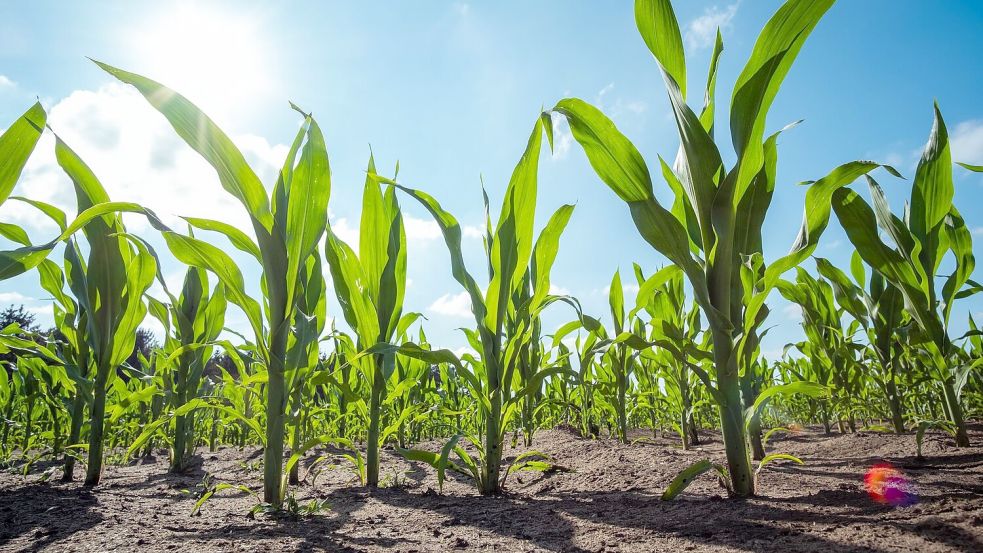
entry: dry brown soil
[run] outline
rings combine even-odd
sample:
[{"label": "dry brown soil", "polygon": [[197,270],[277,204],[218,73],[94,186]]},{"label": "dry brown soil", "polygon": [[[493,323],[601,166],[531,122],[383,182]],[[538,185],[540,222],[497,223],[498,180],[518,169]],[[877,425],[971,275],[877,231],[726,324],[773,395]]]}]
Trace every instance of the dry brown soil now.
[{"label": "dry brown soil", "polygon": [[[715,551],[810,551],[826,553],[909,551],[983,551],[983,425],[975,425],[970,438],[977,447],[957,450],[943,434],[926,436],[923,461],[915,458],[915,436],[868,433],[825,436],[815,429],[773,439],[768,449],[800,456],[805,466],[773,464],[762,471],[758,498],[730,501],[713,476],[703,475],[677,501],[661,502],[658,496],[679,470],[703,456],[722,461],[720,438],[708,433],[698,451],[681,451],[667,438],[622,445],[612,440],[585,440],[561,428],[536,434],[536,448],[552,456],[570,472],[513,475],[507,483],[508,493],[500,497],[478,497],[466,478],[451,476],[439,495],[434,471],[419,463],[409,463],[387,451],[382,460],[386,487],[371,493],[355,484],[347,467],[326,471],[292,489],[302,505],[312,498],[326,499],[331,507],[313,516],[290,517],[246,516],[255,499],[237,490],[223,490],[204,506],[201,516],[189,516],[194,500],[180,490],[195,488],[207,470],[218,481],[244,484],[260,489],[259,451],[225,448],[215,453],[201,452],[199,465],[186,475],[167,475],[166,455],[106,469],[102,484],[89,491],[76,483],[40,482],[41,464],[26,477],[9,472],[0,473],[0,550],[7,551],[383,551]],[[873,502],[864,490],[863,475],[870,466],[885,459],[903,471],[916,487],[920,500],[914,507],[895,508]]]}]

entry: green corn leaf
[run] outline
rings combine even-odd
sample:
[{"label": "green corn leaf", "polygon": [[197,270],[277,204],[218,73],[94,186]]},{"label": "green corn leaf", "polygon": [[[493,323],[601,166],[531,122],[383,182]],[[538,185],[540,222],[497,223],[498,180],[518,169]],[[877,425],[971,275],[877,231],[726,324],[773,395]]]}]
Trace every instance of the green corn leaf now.
[{"label": "green corn leaf", "polygon": [[225,133],[208,117],[182,95],[148,78],[93,60],[101,68],[121,81],[135,87],[148,101],[151,105],[165,116],[181,138],[211,164],[218,174],[222,186],[245,206],[258,231],[262,228],[269,233],[273,225],[273,219],[266,193],[259,179],[246,162],[242,154]]},{"label": "green corn leaf", "polygon": [[640,202],[652,198],[652,183],[649,171],[642,156],[635,147],[599,109],[579,99],[569,98],[558,102],[553,110],[565,116],[569,123],[572,135],[583,148],[591,165],[603,182],[607,185],[625,202]]},{"label": "green corn leaf", "polygon": [[39,101],[7,128],[0,137],[0,204],[6,201],[18,180],[45,127],[47,115]]},{"label": "green corn leaf", "polygon": [[262,263],[262,257],[259,248],[251,238],[238,228],[232,225],[218,221],[209,219],[192,217],[181,217],[193,227],[203,230],[218,232],[226,236],[232,245],[237,249],[253,256],[258,262]]},{"label": "green corn leaf", "polygon": [[954,193],[952,177],[952,164],[946,127],[937,104],[934,105],[934,121],[930,136],[917,167],[913,186],[908,220],[912,234],[921,244],[931,258],[932,268],[926,267],[926,272],[931,275],[942,252],[936,251],[938,244],[933,235],[938,233],[939,227],[949,211]]},{"label": "green corn leaf", "polygon": [[533,244],[533,233],[537,190],[538,168],[542,137],[542,120],[537,118],[525,150],[512,173],[502,206],[490,251],[490,263],[492,274],[485,296],[485,327],[496,335],[500,333],[504,324],[510,298],[522,279],[528,267]]},{"label": "green corn leaf", "polygon": [[763,162],[762,140],[768,111],[783,81],[806,39],[825,13],[833,4],[835,0],[788,0],[771,18],[760,33],[748,61],[734,86],[730,112],[730,121],[732,140],[739,163],[735,197],[740,198],[747,185],[759,170]]},{"label": "green corn leaf", "polygon": [[785,460],[793,462],[799,465],[804,465],[805,463],[799,458],[789,454],[777,453],[766,455],[760,462],[755,472],[758,473],[767,465],[777,460]]},{"label": "green corn leaf", "polygon": [[540,234],[533,249],[530,271],[533,279],[533,294],[530,304],[530,309],[535,310],[543,301],[549,293],[550,283],[550,272],[557,255],[559,247],[559,240],[574,210],[574,205],[565,205],[556,210]]},{"label": "green corn leaf", "polygon": [[746,425],[759,416],[767,405],[771,401],[777,396],[782,395],[782,396],[800,394],[812,397],[821,397],[829,394],[829,388],[816,382],[804,381],[796,381],[796,382],[768,387],[759,394],[753,405],[749,408],[745,414],[745,423]]},{"label": "green corn leaf", "polygon": [[678,84],[682,98],[686,98],[686,66],[682,38],[676,17],[670,0],[636,0],[634,9],[637,28],[648,48],[658,61],[663,70],[665,75]]},{"label": "green corn leaf", "polygon": [[[327,222],[327,210],[331,187],[329,162],[323,136],[317,123],[312,118],[308,117],[307,141],[304,146],[298,164],[286,186],[287,206],[285,231],[286,257],[287,264],[285,268],[286,292],[285,307],[293,304],[297,280],[308,258],[315,250],[325,230]],[[267,271],[272,271],[273,267],[266,267]]]},{"label": "green corn leaf", "polygon": [[703,459],[692,464],[679,473],[670,483],[662,495],[660,500],[667,501],[674,499],[688,487],[692,483],[694,479],[703,474],[712,470],[716,470],[721,473],[725,472],[722,466],[713,463],[708,459]]},{"label": "green corn leaf", "polygon": [[18,196],[13,196],[8,199],[24,202],[36,208],[47,216],[58,225],[60,231],[65,231],[67,226],[67,218],[64,212],[55,206],[42,201],[34,200]]}]

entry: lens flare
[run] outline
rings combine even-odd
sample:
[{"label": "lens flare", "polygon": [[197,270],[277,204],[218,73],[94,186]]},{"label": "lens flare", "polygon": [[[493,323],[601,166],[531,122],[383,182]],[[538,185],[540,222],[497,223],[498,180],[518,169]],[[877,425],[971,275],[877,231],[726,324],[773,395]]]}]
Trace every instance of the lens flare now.
[{"label": "lens flare", "polygon": [[865,474],[865,486],[869,495],[875,502],[890,505],[894,507],[906,507],[917,503],[917,497],[914,486],[900,471],[888,463],[877,463]]}]

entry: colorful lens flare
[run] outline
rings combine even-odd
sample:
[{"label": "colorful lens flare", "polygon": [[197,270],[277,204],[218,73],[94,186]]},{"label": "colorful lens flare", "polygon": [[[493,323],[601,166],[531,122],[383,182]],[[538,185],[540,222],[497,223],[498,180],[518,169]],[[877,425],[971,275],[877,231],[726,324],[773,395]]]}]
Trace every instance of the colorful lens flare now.
[{"label": "colorful lens flare", "polygon": [[869,495],[875,502],[890,505],[894,507],[906,507],[917,503],[917,497],[914,486],[900,471],[888,463],[877,463],[865,474],[865,486]]}]

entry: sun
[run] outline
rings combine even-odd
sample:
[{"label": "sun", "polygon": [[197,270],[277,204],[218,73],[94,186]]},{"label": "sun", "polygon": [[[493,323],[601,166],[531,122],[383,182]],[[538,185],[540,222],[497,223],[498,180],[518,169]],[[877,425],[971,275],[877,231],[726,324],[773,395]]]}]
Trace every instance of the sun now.
[{"label": "sun", "polygon": [[127,32],[124,38],[136,65],[130,69],[159,81],[187,97],[208,113],[221,118],[239,116],[253,104],[273,91],[276,80],[272,70],[274,55],[259,16],[236,9],[225,9],[215,4],[193,4],[187,3],[148,14],[146,19]]}]

